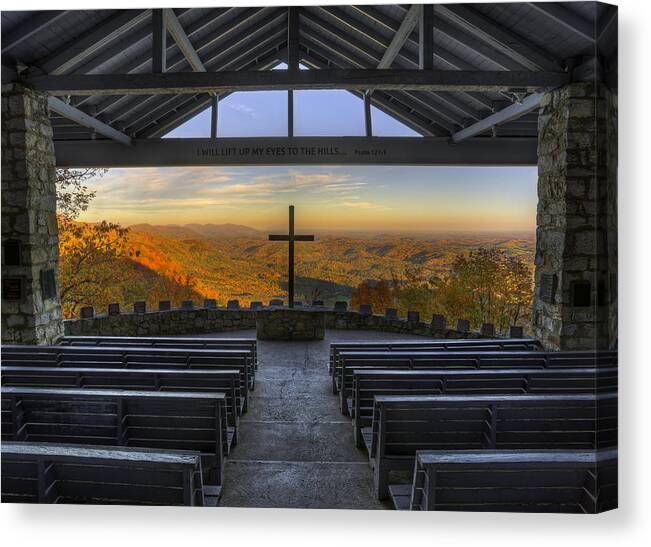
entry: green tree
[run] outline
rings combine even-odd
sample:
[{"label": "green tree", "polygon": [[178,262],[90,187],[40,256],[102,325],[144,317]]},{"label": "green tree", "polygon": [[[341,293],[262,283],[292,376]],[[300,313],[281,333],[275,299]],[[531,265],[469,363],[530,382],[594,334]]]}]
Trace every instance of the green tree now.
[{"label": "green tree", "polygon": [[399,313],[403,315],[410,311],[418,311],[422,317],[430,317],[434,313],[444,315],[452,320],[461,318],[470,320],[472,326],[477,329],[484,323],[492,323],[500,330],[506,330],[510,325],[525,324],[529,318],[533,294],[533,280],[531,268],[522,258],[509,255],[505,250],[494,247],[483,247],[469,253],[456,255],[449,272],[429,278],[425,277],[424,272],[412,266],[408,266],[401,277],[393,277],[393,294]]},{"label": "green tree", "polygon": [[473,326],[478,327],[483,323],[494,323],[498,329],[503,330],[524,320],[530,310],[533,294],[533,279],[531,269],[521,258],[512,256],[502,249],[491,247],[487,247],[473,251],[466,255],[457,255],[448,276],[439,278],[434,285],[437,304],[441,312],[450,317],[465,318],[470,320]]}]

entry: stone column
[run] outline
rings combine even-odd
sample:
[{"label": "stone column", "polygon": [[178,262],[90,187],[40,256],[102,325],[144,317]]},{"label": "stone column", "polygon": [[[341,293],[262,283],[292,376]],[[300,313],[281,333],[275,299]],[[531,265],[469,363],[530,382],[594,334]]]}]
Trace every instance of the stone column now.
[{"label": "stone column", "polygon": [[2,85],[2,311],[1,318],[3,343],[35,344],[49,344],[63,332],[61,309],[57,287],[58,267],[58,234],[56,214],[56,181],[54,148],[46,96],[35,92],[19,84]]},{"label": "stone column", "polygon": [[542,103],[539,118],[538,169],[538,198],[535,283],[536,287],[532,318],[534,335],[549,349],[591,349],[617,346],[617,218],[616,190],[617,182],[617,98],[604,84],[574,83],[547,94]]}]

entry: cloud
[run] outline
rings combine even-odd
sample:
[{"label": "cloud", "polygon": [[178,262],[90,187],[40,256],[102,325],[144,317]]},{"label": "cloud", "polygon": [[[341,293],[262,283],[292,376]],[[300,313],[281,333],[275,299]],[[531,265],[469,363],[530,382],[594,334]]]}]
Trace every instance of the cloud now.
[{"label": "cloud", "polygon": [[238,103],[228,102],[224,104],[228,108],[234,111],[257,120],[260,117],[256,110],[249,106],[243,103]]},{"label": "cloud", "polygon": [[357,191],[364,188],[367,184],[366,182],[350,182],[352,183],[347,183],[329,184],[320,189],[322,192],[339,193],[347,193]]},{"label": "cloud", "polygon": [[381,205],[372,203],[367,201],[347,201],[340,204],[342,206],[350,208],[367,209],[384,209],[385,207]]},{"label": "cloud", "polygon": [[291,200],[302,199],[318,203],[320,207],[344,207],[362,209],[379,208],[359,196],[369,184],[359,177],[333,169],[314,168],[277,170],[273,168],[263,170],[256,168],[193,167],[161,168],[113,169],[89,183],[89,188],[96,191],[97,195],[85,217],[96,219],[100,217],[120,220],[124,215],[134,218],[140,213],[150,217],[159,216],[163,222],[177,215],[193,211],[226,209],[241,210],[246,208],[262,210]]}]

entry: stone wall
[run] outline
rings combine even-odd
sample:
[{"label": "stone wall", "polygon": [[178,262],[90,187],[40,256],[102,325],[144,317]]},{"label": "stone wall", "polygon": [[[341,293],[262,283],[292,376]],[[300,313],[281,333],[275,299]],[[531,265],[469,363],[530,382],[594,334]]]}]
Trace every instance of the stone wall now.
[{"label": "stone wall", "polygon": [[261,340],[280,340],[295,341],[322,340],[325,336],[325,312],[318,309],[309,310],[300,308],[295,309],[275,307],[270,309],[261,309],[256,311],[256,326],[257,338]]},{"label": "stone wall", "polygon": [[58,267],[58,232],[56,216],[56,179],[54,150],[46,96],[32,91],[18,84],[2,85],[2,271],[3,285],[2,308],[2,341],[7,343],[38,344],[50,343],[63,332],[62,316],[56,286]]},{"label": "stone wall", "polygon": [[102,314],[89,318],[66,320],[64,324],[66,335],[149,336],[203,334],[217,332],[226,332],[235,330],[256,329],[256,312],[252,310],[208,309],[201,308],[192,310],[176,309],[165,311],[156,311],[144,313],[124,313],[117,315]]},{"label": "stone wall", "polygon": [[551,349],[585,349],[616,346],[617,303],[616,299],[617,235],[616,203],[617,165],[617,113],[616,98],[605,86],[592,83],[574,83],[547,94],[542,102],[539,117],[537,240],[535,263],[536,296],[534,301],[532,326],[534,336]]},{"label": "stone wall", "polygon": [[[144,336],[204,334],[256,328],[257,310],[248,309],[204,308],[197,308],[190,310],[178,309],[140,313],[123,313],[115,315],[101,314],[93,317],[73,319],[64,321],[65,335]],[[446,328],[444,319],[438,318],[433,322],[415,321],[387,317],[383,315],[361,314],[355,311],[335,311],[331,309],[325,309],[325,328],[330,329],[353,330],[370,330],[423,336],[433,338],[491,338],[511,335],[507,333],[484,335],[478,332],[464,329]]]}]

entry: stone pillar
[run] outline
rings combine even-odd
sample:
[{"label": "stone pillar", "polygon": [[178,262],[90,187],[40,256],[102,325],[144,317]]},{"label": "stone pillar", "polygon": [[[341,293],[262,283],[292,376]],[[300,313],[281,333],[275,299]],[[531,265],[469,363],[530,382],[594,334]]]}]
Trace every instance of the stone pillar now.
[{"label": "stone pillar", "polygon": [[2,85],[2,315],[2,343],[48,344],[64,332],[57,286],[58,268],[58,232],[56,214],[56,182],[54,149],[46,96],[17,84]]},{"label": "stone pillar", "polygon": [[574,83],[546,94],[539,115],[538,168],[538,200],[535,270],[535,294],[532,318],[533,334],[549,349],[591,349],[617,346],[617,212],[616,197],[617,175],[617,98],[604,84]]}]

